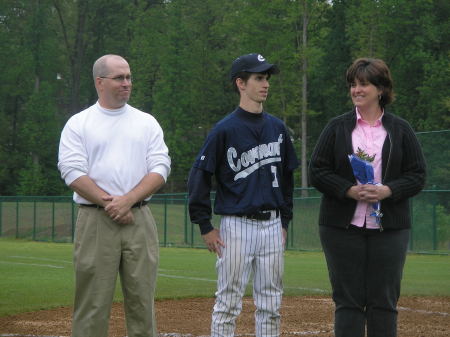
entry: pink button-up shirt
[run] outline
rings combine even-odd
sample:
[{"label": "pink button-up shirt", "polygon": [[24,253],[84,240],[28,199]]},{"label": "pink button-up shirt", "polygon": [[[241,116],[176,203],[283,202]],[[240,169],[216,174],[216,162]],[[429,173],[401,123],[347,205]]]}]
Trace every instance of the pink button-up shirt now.
[{"label": "pink button-up shirt", "polygon": [[[374,170],[374,178],[376,183],[382,183],[382,149],[387,133],[381,122],[382,114],[373,126],[362,119],[358,109],[356,109],[357,119],[356,126],[352,133],[352,144],[354,153],[357,152],[358,147],[371,156],[375,155],[375,159],[372,163]],[[365,222],[367,228],[378,228],[375,217],[370,215],[373,211],[372,204],[362,201],[358,201],[354,215],[350,223],[359,227],[363,227]]]}]

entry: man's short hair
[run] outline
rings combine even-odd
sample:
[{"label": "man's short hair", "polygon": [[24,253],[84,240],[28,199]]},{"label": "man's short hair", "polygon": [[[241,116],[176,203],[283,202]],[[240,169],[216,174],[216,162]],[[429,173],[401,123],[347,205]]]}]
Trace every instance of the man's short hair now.
[{"label": "man's short hair", "polygon": [[93,66],[93,76],[94,82],[97,77],[104,77],[109,75],[110,71],[110,70],[107,64],[108,59],[113,58],[117,58],[125,60],[124,59],[124,58],[118,55],[112,54],[108,54],[102,56],[96,60]]}]

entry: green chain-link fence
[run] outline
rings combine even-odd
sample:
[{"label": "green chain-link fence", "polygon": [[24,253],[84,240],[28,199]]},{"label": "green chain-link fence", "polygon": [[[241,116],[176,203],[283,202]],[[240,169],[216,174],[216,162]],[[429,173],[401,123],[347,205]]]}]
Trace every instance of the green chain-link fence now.
[{"label": "green chain-link fence", "polygon": [[[450,130],[444,130],[417,134],[422,146],[427,163],[427,182],[425,190],[411,200],[412,218],[413,223],[410,250],[416,252],[439,252],[450,253]],[[45,241],[72,242],[75,228],[77,205],[73,203],[71,197],[0,196],[0,236],[22,238]],[[197,227],[189,222],[186,192],[176,194],[157,194],[151,199],[150,207],[158,225],[159,241],[162,246],[193,247],[202,247],[203,243]],[[313,189],[296,189],[294,201],[294,217],[290,226],[287,247],[296,250],[321,250],[318,234],[317,220],[320,202],[320,193]],[[218,227],[219,217],[214,215],[213,224]]]},{"label": "green chain-link fence", "polygon": [[[4,237],[24,238],[41,241],[72,242],[76,223],[77,205],[72,202],[71,197],[0,197],[0,235]],[[417,252],[450,252],[450,215],[448,205],[450,190],[425,190],[411,200],[413,225],[410,250]],[[149,206],[157,222],[160,245],[165,246],[188,247],[202,247],[203,243],[197,225],[190,224],[187,208],[187,194],[160,194],[153,197]],[[320,195],[314,190],[308,190],[309,197],[295,196],[294,201],[294,217],[289,229],[287,248],[297,250],[321,250],[318,234],[317,220],[320,202]],[[213,221],[214,225],[218,226],[219,216],[214,216]]]}]

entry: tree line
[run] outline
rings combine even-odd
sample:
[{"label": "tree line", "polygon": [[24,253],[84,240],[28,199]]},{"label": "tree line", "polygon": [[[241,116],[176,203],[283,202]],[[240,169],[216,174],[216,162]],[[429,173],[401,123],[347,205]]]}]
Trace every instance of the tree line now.
[{"label": "tree line", "polygon": [[372,57],[384,59],[392,71],[396,100],[391,107],[392,111],[408,120],[416,131],[450,129],[450,52],[450,1],[443,0],[226,0],[0,0],[0,63],[2,78],[0,87],[0,195],[61,195],[71,193],[60,178],[56,165],[60,132],[68,118],[97,101],[92,76],[92,64],[98,57],[110,53],[122,55],[129,61],[133,76],[133,91],[130,104],[155,116],[162,126],[172,160],[172,172],[163,192],[185,192],[188,172],[205,137],[215,123],[235,108],[238,98],[232,89],[228,76],[231,63],[238,55],[254,52],[261,53],[271,62],[279,65],[282,73],[272,77],[269,98],[265,106],[266,110],[284,120],[290,131],[302,163],[296,177],[296,186],[307,186],[306,173],[307,160],[321,130],[329,119],[350,109],[351,103],[345,81],[345,71],[356,57]]}]

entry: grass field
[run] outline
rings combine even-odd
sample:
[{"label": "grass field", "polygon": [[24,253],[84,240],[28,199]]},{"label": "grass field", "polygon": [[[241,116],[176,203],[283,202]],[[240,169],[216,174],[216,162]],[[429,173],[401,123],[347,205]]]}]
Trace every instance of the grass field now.
[{"label": "grass field", "polygon": [[[0,238],[0,316],[61,306],[68,306],[72,304],[74,283],[72,260],[72,244],[63,243],[47,243]],[[216,285],[215,256],[204,249],[178,248],[161,248],[160,267],[158,275],[157,299],[192,297],[213,297]],[[403,296],[450,296],[450,255],[421,255],[411,254],[407,257],[402,290]],[[286,296],[301,295],[326,295],[331,292],[324,258],[322,252],[307,252],[287,251],[285,255],[285,272],[284,283]],[[121,301],[122,297],[118,285],[114,301]],[[251,286],[247,286],[247,292],[251,293]]]}]

